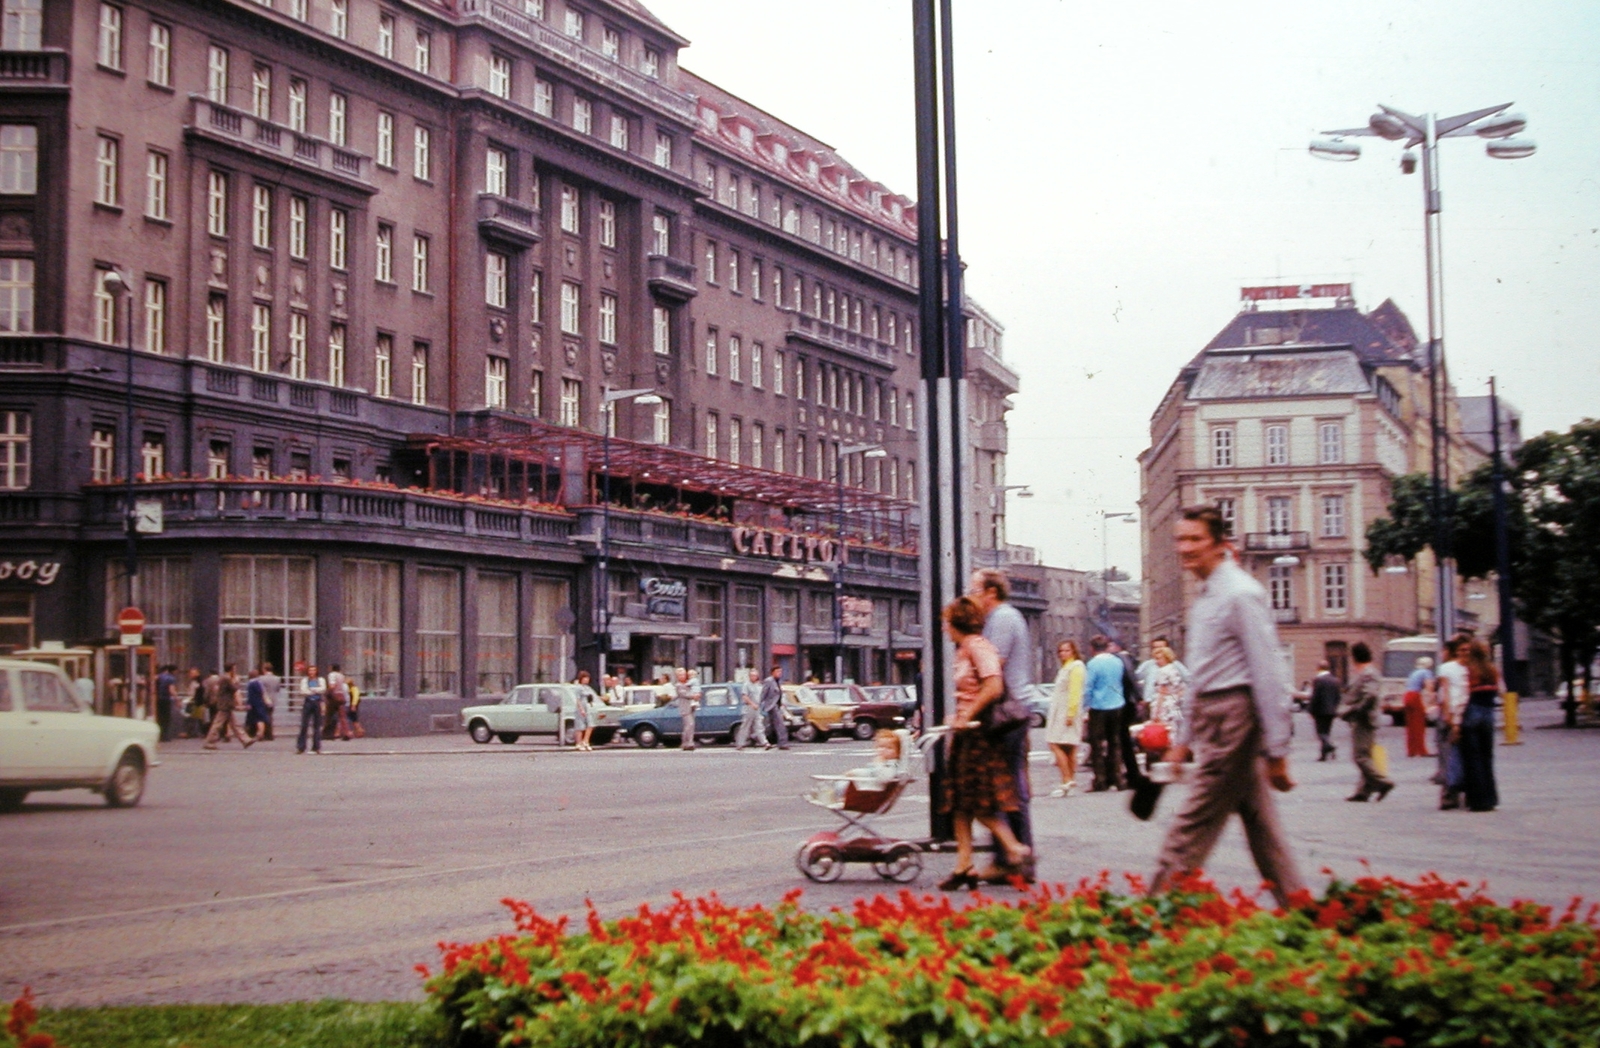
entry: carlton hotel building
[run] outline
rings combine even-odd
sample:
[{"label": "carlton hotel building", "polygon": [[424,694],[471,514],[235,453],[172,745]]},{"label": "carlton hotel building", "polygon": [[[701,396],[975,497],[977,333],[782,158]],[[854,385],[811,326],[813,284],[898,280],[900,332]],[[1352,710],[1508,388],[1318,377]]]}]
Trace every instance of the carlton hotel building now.
[{"label": "carlton hotel building", "polygon": [[[143,610],[163,661],[209,669],[226,662],[341,663],[367,690],[424,712],[595,665],[600,649],[638,680],[676,663],[718,679],[777,660],[796,674],[831,671],[835,637],[834,567],[842,557],[847,673],[861,681],[911,679],[919,649],[916,504],[920,404],[914,203],[859,173],[826,145],[678,67],[681,38],[633,0],[115,0],[4,0],[0,69],[0,652],[49,640],[104,643],[129,599]],[[130,493],[140,534],[131,594],[123,543]],[[605,592],[596,592],[602,543],[611,555]],[[606,393],[651,390],[644,404]]]}]

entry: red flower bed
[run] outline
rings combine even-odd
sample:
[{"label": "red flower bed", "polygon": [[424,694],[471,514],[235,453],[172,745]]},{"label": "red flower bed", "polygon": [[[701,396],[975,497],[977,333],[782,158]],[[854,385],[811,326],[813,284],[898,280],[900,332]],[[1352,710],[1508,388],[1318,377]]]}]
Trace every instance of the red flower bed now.
[{"label": "red flower bed", "polygon": [[775,908],[727,906],[711,895],[605,922],[591,907],[581,932],[508,899],[519,932],[472,944],[442,944],[443,968],[426,982],[462,1045],[684,1045],[798,1046],[1117,1045],[1475,1046],[1594,1045],[1600,1029],[1600,938],[1592,909],[1581,917],[1577,900],[1562,915],[1530,903],[1497,904],[1475,890],[1431,876],[1415,883],[1372,877],[1332,884],[1320,900],[1303,894],[1289,910],[1266,910],[1240,892],[1225,896],[1199,878],[1158,899],[1116,894],[1105,876],[1074,889],[1042,886],[1010,902],[978,896],[959,904],[943,896],[880,896],[825,914],[804,912],[794,891]]}]

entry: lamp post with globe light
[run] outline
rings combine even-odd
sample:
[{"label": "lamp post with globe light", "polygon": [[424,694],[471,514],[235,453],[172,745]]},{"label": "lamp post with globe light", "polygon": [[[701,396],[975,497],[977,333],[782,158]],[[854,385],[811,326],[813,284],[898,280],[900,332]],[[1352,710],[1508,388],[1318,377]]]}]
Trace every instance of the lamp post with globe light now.
[{"label": "lamp post with globe light", "polygon": [[600,622],[596,684],[599,691],[604,692],[608,658],[611,642],[610,632],[609,569],[609,522],[610,488],[609,447],[615,420],[615,405],[619,402],[650,405],[662,403],[662,397],[651,388],[606,391],[601,402],[602,460],[601,529],[596,582],[596,600],[600,609]]},{"label": "lamp post with globe light", "polygon": [[864,458],[882,458],[887,454],[886,449],[878,443],[846,444],[840,447],[835,460],[836,495],[836,517],[835,528],[837,544],[834,560],[834,606],[833,613],[834,635],[834,684],[844,684],[843,615],[842,605],[845,550],[843,530],[844,510],[844,475],[847,458],[855,454],[862,454]]},{"label": "lamp post with globe light", "polygon": [[1382,104],[1364,127],[1322,132],[1331,138],[1312,142],[1309,152],[1320,159],[1347,162],[1360,158],[1360,145],[1345,138],[1373,136],[1406,143],[1399,166],[1403,174],[1413,174],[1419,165],[1415,148],[1420,146],[1423,190],[1430,415],[1430,510],[1433,521],[1437,583],[1435,623],[1441,642],[1453,633],[1455,568],[1451,554],[1444,494],[1448,471],[1444,371],[1442,265],[1439,233],[1441,207],[1437,150],[1440,139],[1474,137],[1487,139],[1486,154],[1494,159],[1521,159],[1533,155],[1537,146],[1531,141],[1514,137],[1526,128],[1524,116],[1506,112],[1513,102],[1442,118],[1434,114],[1412,115]]}]

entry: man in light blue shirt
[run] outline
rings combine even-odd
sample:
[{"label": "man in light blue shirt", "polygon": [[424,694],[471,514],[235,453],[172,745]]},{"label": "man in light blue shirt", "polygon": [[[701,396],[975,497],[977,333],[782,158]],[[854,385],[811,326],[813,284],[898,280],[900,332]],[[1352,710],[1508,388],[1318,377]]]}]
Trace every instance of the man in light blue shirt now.
[{"label": "man in light blue shirt", "polygon": [[[993,644],[999,654],[1007,694],[1025,699],[1032,689],[1032,644],[1027,625],[1020,612],[1008,602],[1009,582],[1004,573],[993,569],[983,569],[972,573],[968,594],[985,613],[984,638]],[[1003,881],[1016,872],[1031,883],[1037,852],[1031,831],[1031,790],[1028,761],[1029,739],[1028,724],[1024,723],[1006,734],[1001,741],[1015,784],[1020,803],[1017,811],[1006,813],[1007,822],[1018,841],[1034,850],[1022,871],[999,867],[985,875],[985,879]]]},{"label": "man in light blue shirt", "polygon": [[1109,651],[1110,643],[1107,637],[1097,634],[1089,641],[1093,656],[1086,665],[1084,703],[1088,711],[1088,725],[1091,770],[1093,777],[1091,792],[1101,792],[1114,788],[1126,788],[1122,756],[1122,712],[1127,699],[1123,692],[1124,663]]}]

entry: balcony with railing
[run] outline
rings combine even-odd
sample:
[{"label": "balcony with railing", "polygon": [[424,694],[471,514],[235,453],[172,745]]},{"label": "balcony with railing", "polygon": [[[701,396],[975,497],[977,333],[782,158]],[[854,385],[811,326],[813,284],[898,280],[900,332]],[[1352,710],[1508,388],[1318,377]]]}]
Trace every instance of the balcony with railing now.
[{"label": "balcony with railing", "polygon": [[376,189],[370,177],[371,159],[365,155],[196,95],[190,95],[194,110],[192,123],[186,130],[188,134],[223,143],[271,160],[288,163],[299,168],[312,170],[373,193]]},{"label": "balcony with railing", "polygon": [[1286,532],[1246,533],[1244,537],[1244,549],[1250,552],[1273,552],[1307,550],[1311,547],[1309,532],[1299,531]]},{"label": "balcony with railing", "polygon": [[[166,532],[237,534],[240,525],[323,525],[341,529],[370,540],[375,529],[567,545],[572,529],[572,515],[552,507],[464,496],[454,493],[315,479],[298,480],[285,478],[208,480],[193,478],[140,482],[134,486],[134,500],[159,500],[162,504]],[[85,487],[85,524],[120,527],[127,488],[117,484]]]},{"label": "balcony with railing", "polygon": [[648,256],[648,282],[651,290],[662,297],[681,302],[687,302],[699,293],[696,281],[697,270],[694,265],[666,255],[653,254]]},{"label": "balcony with railing", "polygon": [[70,57],[67,51],[56,49],[43,49],[38,51],[0,51],[0,88],[66,87],[70,72]]},{"label": "balcony with railing", "polygon": [[802,341],[819,347],[841,351],[862,359],[892,368],[894,364],[894,349],[886,343],[861,333],[856,333],[841,325],[831,324],[799,312],[791,312],[788,336],[791,341]]},{"label": "balcony with railing", "polygon": [[460,15],[483,22],[524,41],[569,67],[601,81],[614,89],[666,112],[682,121],[691,122],[695,119],[695,106],[692,98],[675,90],[658,80],[588,47],[579,41],[551,29],[538,20],[496,0],[459,0],[456,9]]},{"label": "balcony with railing", "polygon": [[507,197],[486,192],[479,194],[477,201],[477,219],[480,231],[487,236],[511,242],[521,247],[530,247],[542,240],[542,222],[539,214],[529,206]]}]

